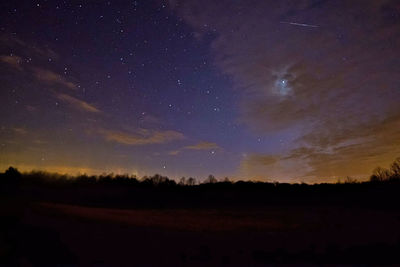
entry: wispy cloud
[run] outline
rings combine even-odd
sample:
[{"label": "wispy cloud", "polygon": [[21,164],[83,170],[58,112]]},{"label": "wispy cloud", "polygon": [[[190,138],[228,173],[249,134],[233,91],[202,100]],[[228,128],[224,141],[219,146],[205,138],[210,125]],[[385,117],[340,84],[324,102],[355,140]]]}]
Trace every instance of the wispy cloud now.
[{"label": "wispy cloud", "polygon": [[141,129],[140,131],[132,132],[117,131],[113,130],[102,129],[98,132],[108,141],[116,142],[121,144],[134,146],[137,145],[160,144],[180,140],[185,138],[183,134],[179,132],[171,130],[161,131]]},{"label": "wispy cloud", "polygon": [[[324,177],[353,175],[351,176],[362,176],[365,174],[370,174],[377,165],[383,166],[390,162],[400,154],[400,114],[396,115],[392,114],[383,119],[378,119],[373,122],[369,121],[366,125],[356,125],[356,128],[343,129],[337,128],[337,124],[326,125],[326,127],[323,131],[319,130],[301,137],[304,141],[305,145],[291,151],[289,155],[282,159],[295,159],[306,160],[311,168],[306,175]],[[328,135],[325,131],[329,131]]]},{"label": "wispy cloud", "polygon": [[40,68],[34,68],[34,74],[37,79],[43,82],[47,83],[51,85],[59,85],[64,86],[71,89],[76,89],[76,85],[72,82],[66,80],[65,78],[58,74],[52,71]]},{"label": "wispy cloud", "polygon": [[32,113],[33,112],[37,111],[37,107],[30,105],[26,105],[25,107],[27,111]]},{"label": "wispy cloud", "polygon": [[26,135],[28,132],[25,128],[19,127],[14,127],[13,130],[15,133],[22,135]]},{"label": "wispy cloud", "polygon": [[276,163],[279,159],[279,157],[271,155],[252,154],[246,157],[247,164],[256,165],[260,165],[267,166]]},{"label": "wispy cloud", "polygon": [[[400,91],[396,89],[400,79],[399,64],[392,56],[398,54],[400,25],[391,14],[400,10],[396,1],[382,1],[366,0],[361,4],[344,0],[315,2],[310,0],[298,1],[283,0],[279,1],[251,1],[251,5],[243,1],[206,1],[184,0],[170,2],[173,10],[201,36],[211,31],[215,37],[211,42],[211,50],[217,67],[232,78],[234,88],[243,94],[240,120],[258,135],[270,135],[278,133],[295,135],[294,141],[279,153],[278,162],[271,164],[268,160],[258,157],[244,159],[249,170],[253,167],[257,171],[264,172],[273,166],[295,167],[292,171],[297,172],[297,176],[324,176],[368,174],[373,167],[391,159],[395,151],[399,151],[400,132],[391,128],[400,129],[399,125],[391,122],[400,115]],[[299,148],[311,149],[305,154],[294,157]],[[281,21],[308,23],[290,24],[305,27],[289,27]],[[338,21],[337,10],[345,10]],[[274,154],[266,147],[265,155]],[[292,162],[302,163],[301,168]],[[232,20],[232,13],[239,18]],[[343,29],[340,33],[336,32],[338,28]],[[369,155],[367,160],[361,155]],[[305,28],[315,25],[319,27]]]},{"label": "wispy cloud", "polygon": [[182,151],[187,150],[222,150],[222,149],[218,144],[211,142],[203,141],[196,144],[182,147],[181,149],[169,151],[168,154],[168,155],[175,156],[181,153]]},{"label": "wispy cloud", "polygon": [[22,58],[18,56],[11,56],[3,55],[1,56],[0,57],[0,62],[6,63],[7,64],[11,66],[16,69],[21,71],[22,69],[21,65],[20,65],[22,61]]},{"label": "wispy cloud", "polygon": [[101,111],[93,105],[88,103],[84,101],[68,95],[66,94],[59,94],[58,93],[57,98],[67,103],[73,107],[80,110],[87,112],[94,113],[100,113]]},{"label": "wispy cloud", "polygon": [[20,39],[13,35],[13,36],[5,34],[1,34],[3,35],[0,35],[0,44],[14,51],[18,49],[18,53],[20,53],[27,57],[33,57],[40,60],[44,60],[47,61],[50,57],[53,61],[59,58],[59,55],[54,51],[48,47],[39,47],[35,44],[24,41]]},{"label": "wispy cloud", "polygon": [[182,149],[195,150],[205,150],[220,149],[220,147],[215,143],[204,141],[199,143],[198,143],[194,145],[186,146]]},{"label": "wispy cloud", "polygon": [[180,150],[171,150],[173,151],[169,151],[168,154],[168,155],[175,156],[179,154],[180,152]]}]

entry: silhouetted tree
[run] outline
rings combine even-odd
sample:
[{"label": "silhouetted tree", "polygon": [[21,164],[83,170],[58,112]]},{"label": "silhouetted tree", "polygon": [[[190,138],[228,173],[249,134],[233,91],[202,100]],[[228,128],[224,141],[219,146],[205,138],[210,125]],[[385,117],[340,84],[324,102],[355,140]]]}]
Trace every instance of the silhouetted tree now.
[{"label": "silhouetted tree", "polygon": [[230,177],[225,177],[222,182],[227,183],[231,183],[230,179],[228,178]]},{"label": "silhouetted tree", "polygon": [[196,185],[196,179],[192,177],[189,177],[187,181],[187,185],[192,186]]},{"label": "silhouetted tree", "polygon": [[370,178],[370,181],[373,182],[380,182],[388,180],[388,179],[390,176],[390,172],[388,170],[381,167],[378,167],[374,169],[373,173]]},{"label": "silhouetted tree", "polygon": [[345,183],[352,184],[353,183],[357,183],[357,179],[353,178],[349,176],[347,176],[345,180]]},{"label": "silhouetted tree", "polygon": [[82,184],[95,184],[97,182],[95,177],[94,176],[90,176],[90,177],[85,174],[83,175],[81,175],[76,178],[76,182]]},{"label": "silhouetted tree", "polygon": [[186,185],[186,178],[185,177],[181,177],[179,181],[179,185],[183,186]]},{"label": "silhouetted tree", "polygon": [[11,178],[18,179],[21,177],[21,173],[15,168],[10,166],[6,171],[5,174],[6,176]]},{"label": "silhouetted tree", "polygon": [[217,183],[217,179],[212,175],[211,174],[208,176],[209,177],[205,179],[204,183],[207,183],[212,184]]},{"label": "silhouetted tree", "polygon": [[400,157],[396,159],[391,165],[390,172],[391,170],[391,175],[393,179],[400,179]]},{"label": "silhouetted tree", "polygon": [[9,167],[1,178],[0,183],[0,191],[2,190],[9,191],[6,193],[15,193],[15,190],[17,190],[19,186],[22,176],[20,172],[15,168],[11,167]]}]

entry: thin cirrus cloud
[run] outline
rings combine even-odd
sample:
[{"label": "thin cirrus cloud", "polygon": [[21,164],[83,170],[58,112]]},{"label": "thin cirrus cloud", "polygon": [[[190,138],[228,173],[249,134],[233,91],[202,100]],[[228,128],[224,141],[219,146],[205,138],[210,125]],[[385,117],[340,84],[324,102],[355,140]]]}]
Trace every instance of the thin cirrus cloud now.
[{"label": "thin cirrus cloud", "polygon": [[[0,56],[0,61],[7,64],[12,67],[21,71],[26,71],[36,79],[42,82],[53,86],[57,85],[71,89],[76,89],[76,83],[69,81],[64,77],[57,73],[51,70],[35,66],[31,67],[31,64],[37,64],[44,61],[47,62],[59,59],[59,55],[49,48],[40,48],[17,38],[6,35],[0,35],[0,48],[5,48],[11,51],[17,51],[17,55],[13,54]],[[30,64],[21,65],[23,62],[26,62]]]},{"label": "thin cirrus cloud", "polygon": [[[241,115],[240,120],[257,134],[292,133],[296,135],[289,145],[278,153],[274,151],[257,152],[244,159],[248,173],[259,172],[267,175],[272,166],[281,166],[285,171],[284,176],[309,177],[332,177],[343,175],[365,176],[369,174],[375,166],[389,163],[400,149],[399,119],[400,115],[398,80],[400,80],[399,63],[395,56],[400,43],[400,22],[393,12],[400,12],[397,2],[392,0],[380,1],[322,1],[318,3],[310,0],[296,1],[283,0],[277,1],[208,1],[170,1],[171,8],[191,26],[200,37],[211,31],[215,37],[211,42],[210,49],[217,67],[232,78],[235,90],[242,93]],[[320,27],[299,27],[295,25],[279,23],[283,21],[293,21]],[[272,165],[269,160],[262,162],[270,157],[277,159]],[[304,166],[299,170],[297,162]],[[233,15],[239,19],[232,20]]]},{"label": "thin cirrus cloud", "polygon": [[20,65],[22,61],[22,58],[18,56],[13,55],[13,56],[6,55],[2,55],[1,57],[0,55],[0,62],[6,63],[7,64],[16,69],[21,71],[22,69],[21,65]]},{"label": "thin cirrus cloud", "polygon": [[[40,81],[50,85],[58,85],[71,89],[76,89],[76,85],[72,82],[69,81],[60,75],[50,70],[45,69],[36,67],[34,67],[33,70],[33,74],[34,78]],[[20,71],[24,70],[21,64],[23,60],[20,56],[14,55],[1,55],[0,58],[0,62],[4,63],[11,67]]]},{"label": "thin cirrus cloud", "polygon": [[250,164],[255,164],[266,166],[276,163],[279,159],[278,157],[269,155],[265,155],[251,154],[253,155],[249,155],[246,159],[247,162],[250,162]]},{"label": "thin cirrus cloud", "polygon": [[34,74],[36,78],[37,79],[48,84],[53,85],[60,85],[66,87],[70,89],[76,89],[76,85],[72,82],[66,80],[65,78],[58,74],[52,71],[40,68],[34,68]]},{"label": "thin cirrus cloud", "polygon": [[117,131],[116,130],[100,129],[98,132],[104,139],[111,142],[115,142],[120,144],[132,146],[144,145],[155,144],[161,144],[184,139],[186,137],[181,133],[176,131],[170,130],[163,131],[142,129],[135,132]]},{"label": "thin cirrus cloud", "polygon": [[168,154],[168,155],[175,156],[179,154],[180,152],[180,150],[171,150],[173,151],[169,151]]},{"label": "thin cirrus cloud", "polygon": [[28,132],[25,128],[21,127],[14,127],[13,130],[16,134],[22,135],[26,135]]},{"label": "thin cirrus cloud", "polygon": [[79,110],[91,113],[101,113],[101,111],[93,105],[81,100],[66,94],[59,94],[58,93],[57,98],[67,103],[74,108]]},{"label": "thin cirrus cloud", "polygon": [[14,35],[2,34],[0,37],[0,46],[8,49],[9,50],[13,51],[17,50],[19,54],[23,55],[25,57],[30,58],[34,58],[38,60],[42,60],[47,61],[50,59],[55,60],[59,59],[59,55],[51,49],[47,47],[38,47],[36,44],[27,42],[18,38]]},{"label": "thin cirrus cloud", "polygon": [[168,154],[172,156],[175,156],[179,154],[184,150],[195,150],[199,151],[204,150],[218,150],[222,149],[218,144],[211,142],[205,141],[203,141],[193,145],[185,146],[183,148],[176,150],[169,151]]},{"label": "thin cirrus cloud", "polygon": [[215,143],[204,141],[202,142],[200,142],[194,145],[186,146],[182,149],[193,150],[205,150],[220,149],[220,147]]}]

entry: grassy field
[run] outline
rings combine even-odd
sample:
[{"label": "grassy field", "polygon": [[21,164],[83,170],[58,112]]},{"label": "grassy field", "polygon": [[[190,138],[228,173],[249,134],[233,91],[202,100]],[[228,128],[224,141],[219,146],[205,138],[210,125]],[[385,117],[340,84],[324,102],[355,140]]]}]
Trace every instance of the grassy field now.
[{"label": "grassy field", "polygon": [[[53,263],[57,262],[86,264],[127,265],[134,263],[144,265],[173,265],[177,266],[194,265],[237,265],[261,265],[273,263],[365,263],[396,263],[400,244],[400,216],[396,210],[380,210],[360,208],[298,206],[294,207],[286,206],[249,209],[123,209],[98,208],[51,203],[33,203],[25,207],[18,222],[13,227],[13,242],[9,259],[19,263]],[[3,238],[3,251],[5,242]]]}]

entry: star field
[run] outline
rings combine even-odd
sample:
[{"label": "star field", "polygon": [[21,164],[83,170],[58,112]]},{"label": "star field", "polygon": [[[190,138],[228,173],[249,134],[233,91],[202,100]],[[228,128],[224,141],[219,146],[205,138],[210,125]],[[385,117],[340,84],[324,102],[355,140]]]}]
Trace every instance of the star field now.
[{"label": "star field", "polygon": [[12,165],[22,170],[40,169],[73,174],[77,172],[99,173],[108,172],[144,175],[159,173],[175,178],[192,176],[201,180],[211,173],[221,178],[226,176],[244,179],[278,179],[288,181],[331,181],[342,175],[365,176],[375,167],[390,162],[400,151],[398,126],[400,115],[398,105],[400,98],[398,81],[400,64],[396,58],[400,46],[399,5],[394,1],[351,3],[344,14],[338,15],[334,12],[343,8],[345,1],[282,1],[281,5],[249,1],[198,2],[187,1],[6,1],[1,4],[0,27],[0,69],[1,73],[0,108],[0,169]]}]

